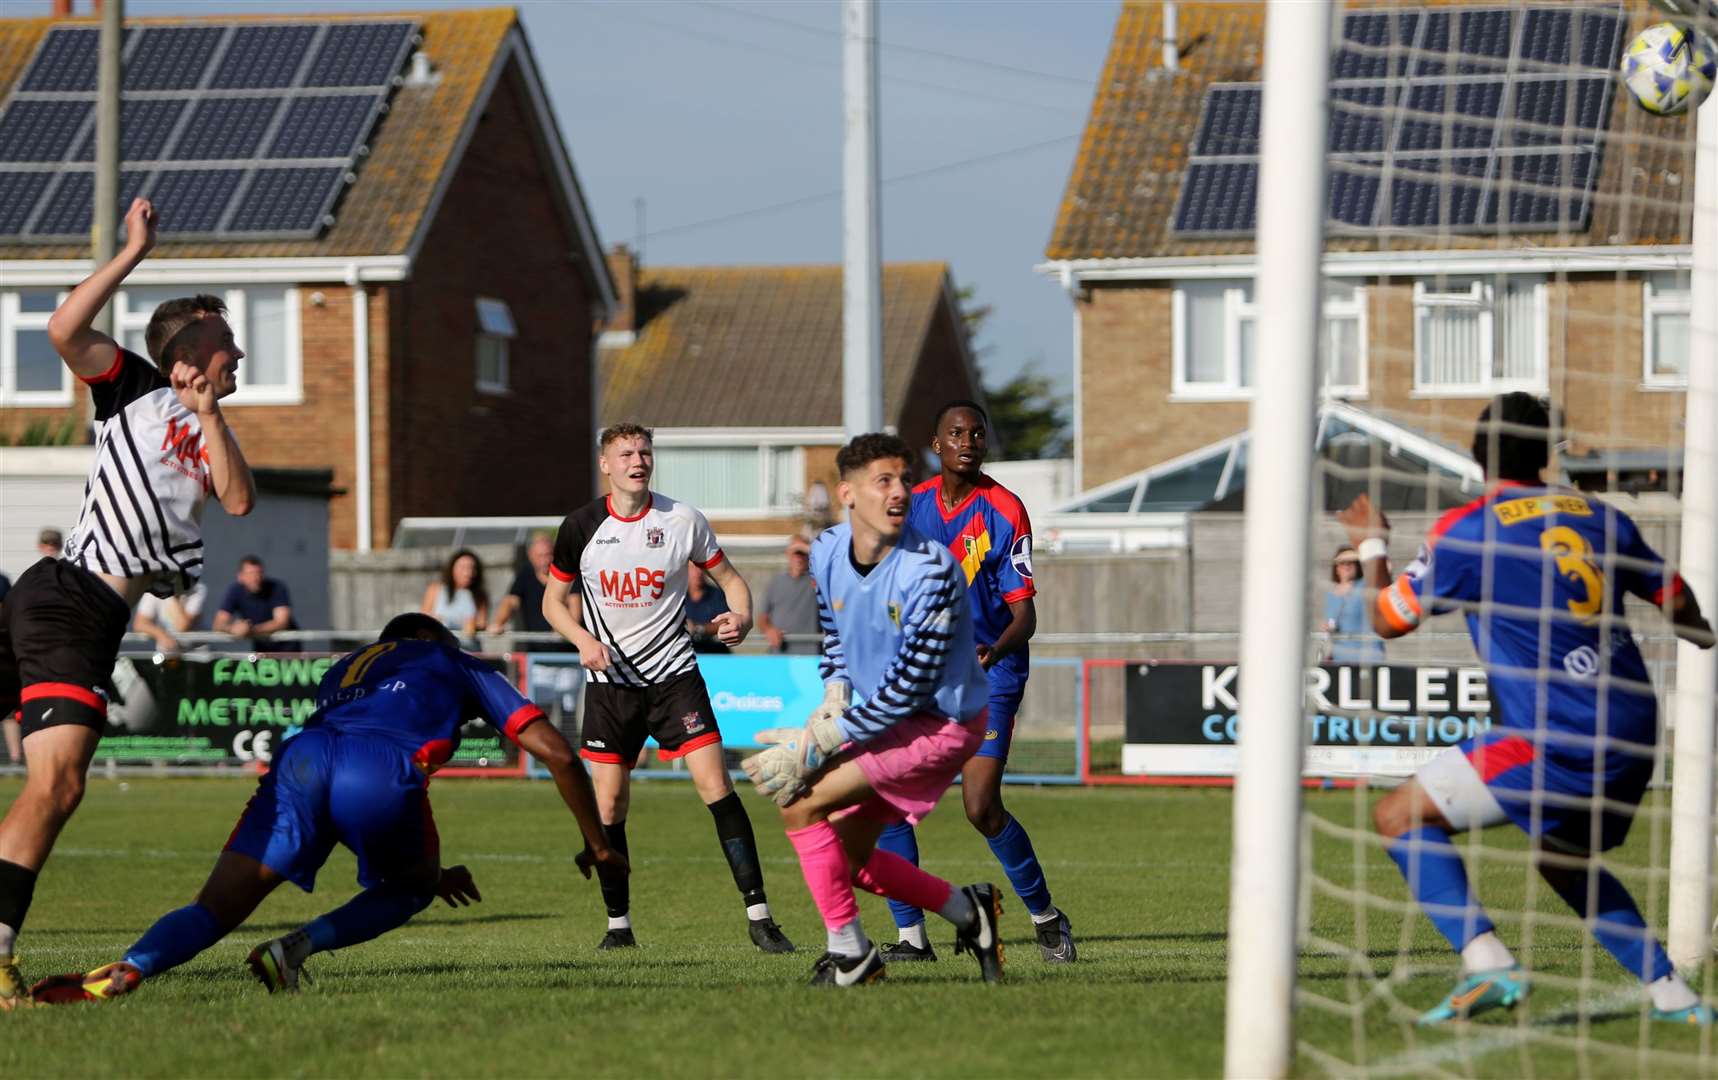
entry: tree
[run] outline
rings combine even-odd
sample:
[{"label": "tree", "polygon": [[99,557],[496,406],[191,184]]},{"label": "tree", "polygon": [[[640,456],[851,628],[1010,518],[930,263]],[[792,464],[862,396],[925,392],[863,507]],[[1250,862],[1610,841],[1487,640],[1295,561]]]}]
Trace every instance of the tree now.
[{"label": "tree", "polygon": [[[991,428],[1002,448],[997,460],[1025,460],[1065,457],[1071,455],[1071,418],[1067,413],[1068,398],[1056,393],[1051,379],[1040,372],[1035,358],[1018,374],[998,387],[985,386]],[[975,290],[969,285],[958,289],[957,301],[974,360],[980,368],[980,379],[985,360],[994,350],[993,345],[979,340],[993,307],[975,302]]]}]

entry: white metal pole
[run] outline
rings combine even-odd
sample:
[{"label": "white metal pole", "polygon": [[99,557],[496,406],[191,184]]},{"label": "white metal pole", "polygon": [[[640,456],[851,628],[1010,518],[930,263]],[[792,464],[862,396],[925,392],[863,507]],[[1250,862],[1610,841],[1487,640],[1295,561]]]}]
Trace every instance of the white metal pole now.
[{"label": "white metal pole", "polygon": [[[1718,97],[1715,93],[1700,108],[1697,120],[1693,252],[1691,333],[1687,393],[1679,570],[1711,618],[1718,613],[1718,307],[1711,300],[1718,296]],[[1681,968],[1704,962],[1711,952],[1715,720],[1718,703],[1718,654],[1679,641],[1673,704],[1674,736],[1668,949],[1672,961]]]},{"label": "white metal pole", "polygon": [[879,137],[877,99],[877,0],[843,0],[844,55],[844,135],[843,426],[848,436],[882,429],[882,348]]},{"label": "white metal pole", "polygon": [[[124,0],[107,0],[100,10],[96,153],[92,218],[92,258],[94,266],[102,266],[111,261],[117,250],[117,241],[121,132],[121,94]],[[111,302],[103,307],[92,322],[93,329],[113,337],[113,307]]]},{"label": "white metal pole", "polygon": [[372,437],[370,409],[370,391],[371,357],[367,290],[355,265],[348,270],[347,282],[350,287],[353,316],[353,390],[354,422],[356,549],[361,552],[371,552],[373,545],[372,500]]},{"label": "white metal pole", "polygon": [[1327,94],[1332,0],[1274,0],[1267,9],[1257,239],[1259,324],[1268,329],[1256,374],[1245,519],[1240,662],[1242,722],[1234,808],[1224,1073],[1231,1078],[1285,1077],[1292,1067],[1299,858],[1299,822],[1308,605],[1306,570],[1309,563],[1320,309],[1320,270],[1325,218]]}]

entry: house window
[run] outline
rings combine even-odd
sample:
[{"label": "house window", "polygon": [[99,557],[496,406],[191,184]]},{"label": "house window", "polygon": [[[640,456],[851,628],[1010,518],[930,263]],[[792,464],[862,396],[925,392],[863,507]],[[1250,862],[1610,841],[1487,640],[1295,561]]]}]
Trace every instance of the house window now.
[{"label": "house window", "polygon": [[[1259,346],[1258,314],[1251,280],[1214,280],[1177,283],[1173,301],[1174,396],[1189,399],[1245,398],[1253,387]],[[1321,347],[1324,351],[1326,392],[1345,397],[1365,394],[1366,346],[1364,328],[1364,289],[1349,283],[1332,281],[1327,284]]]},{"label": "house window", "polygon": [[1649,273],[1644,286],[1644,381],[1647,386],[1686,388],[1690,355],[1691,291],[1688,274],[1684,272]]},{"label": "house window", "polygon": [[297,288],[283,285],[256,285],[237,290],[195,285],[164,286],[130,286],[117,293],[114,312],[117,335],[122,344],[137,355],[149,358],[144,334],[157,306],[164,301],[200,294],[211,294],[223,298],[235,339],[246,356],[238,363],[237,391],[222,403],[234,405],[297,404],[302,401],[299,306]]},{"label": "house window", "polygon": [[804,450],[798,446],[775,445],[753,446],[679,444],[656,445],[653,489],[690,504],[707,513],[772,515],[796,512],[802,508],[805,492]]},{"label": "house window", "polygon": [[54,289],[26,289],[0,293],[0,404],[20,406],[69,406],[73,401],[71,375],[48,339],[47,323],[63,295]]},{"label": "house window", "polygon": [[1484,396],[1515,390],[1543,392],[1546,388],[1547,348],[1546,313],[1546,286],[1543,277],[1518,275],[1492,280],[1417,282],[1414,289],[1415,312],[1416,392],[1441,395]]},{"label": "house window", "polygon": [[482,393],[506,393],[509,389],[510,343],[517,335],[516,326],[508,306],[504,301],[487,298],[478,298],[476,304],[478,327],[476,342],[476,387]]}]

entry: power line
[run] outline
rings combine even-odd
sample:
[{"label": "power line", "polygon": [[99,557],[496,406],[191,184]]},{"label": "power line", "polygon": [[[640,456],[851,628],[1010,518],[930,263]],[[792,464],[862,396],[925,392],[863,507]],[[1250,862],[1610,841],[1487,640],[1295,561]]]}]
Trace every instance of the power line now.
[{"label": "power line", "polygon": [[[1095,82],[1095,78],[1081,78],[1058,73],[1042,71],[985,59],[881,40],[879,44],[881,48],[953,61],[1007,73],[1066,83],[1089,89]],[[798,22],[794,20],[752,11],[709,0],[700,0],[694,6],[779,25],[800,31],[826,37],[842,37],[841,32]]]},{"label": "power line", "polygon": [[[723,225],[742,220],[781,212],[840,198],[844,192],[840,189],[828,191],[670,227],[644,234],[650,239]],[[1079,134],[1069,134],[1034,143],[916,170],[883,179],[881,184],[888,186],[1026,154],[1077,140]]]}]

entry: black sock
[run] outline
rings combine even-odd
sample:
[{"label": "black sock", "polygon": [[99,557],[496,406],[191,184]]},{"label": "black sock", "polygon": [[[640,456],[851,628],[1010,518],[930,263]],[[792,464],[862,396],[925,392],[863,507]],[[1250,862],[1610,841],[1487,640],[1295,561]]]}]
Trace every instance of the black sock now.
[{"label": "black sock", "polygon": [[0,924],[10,927],[15,931],[21,931],[26,914],[30,908],[37,879],[37,872],[4,860],[0,860]]},{"label": "black sock", "polygon": [[766,903],[762,873],[752,826],[738,792],[731,793],[707,807],[715,819],[717,834],[737,887],[742,892],[746,906]]},{"label": "black sock", "polygon": [[[618,875],[612,878],[599,876],[599,884],[609,918],[618,918],[628,915],[630,906],[629,878],[625,875]],[[609,846],[624,857],[628,857],[628,847],[624,820],[611,824],[603,824],[603,830]]]}]

